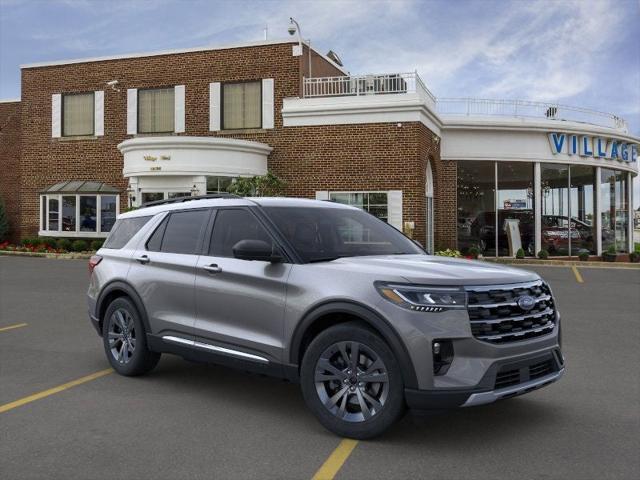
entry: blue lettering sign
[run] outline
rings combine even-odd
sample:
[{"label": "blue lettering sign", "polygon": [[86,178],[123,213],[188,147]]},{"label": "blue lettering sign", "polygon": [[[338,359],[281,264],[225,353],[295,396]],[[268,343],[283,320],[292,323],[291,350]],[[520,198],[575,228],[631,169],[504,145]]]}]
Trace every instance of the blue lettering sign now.
[{"label": "blue lettering sign", "polygon": [[571,135],[571,144],[569,150],[569,154],[572,155],[577,155],[578,153],[578,139],[577,135]]},{"label": "blue lettering sign", "polygon": [[628,151],[628,144],[624,143],[622,143],[620,148],[621,156],[622,160],[626,162],[630,160],[627,159],[629,158]]},{"label": "blue lettering sign", "polygon": [[583,156],[593,156],[593,152],[591,142],[591,138],[587,136],[583,136],[581,139],[581,144],[580,155]]},{"label": "blue lettering sign", "polygon": [[552,154],[557,154],[562,152],[566,135],[558,133],[550,133],[549,136],[550,143],[552,150]]},{"label": "blue lettering sign", "polygon": [[605,157],[607,152],[606,151],[606,140],[602,138],[597,138],[596,142],[597,146],[595,150],[595,155],[601,157]]},{"label": "blue lettering sign", "polygon": [[634,143],[631,147],[631,160],[632,162],[636,162],[638,157],[638,146],[635,144]]},{"label": "blue lettering sign", "polygon": [[618,142],[614,140],[612,140],[611,143],[611,151],[610,158],[613,159],[618,159]]}]

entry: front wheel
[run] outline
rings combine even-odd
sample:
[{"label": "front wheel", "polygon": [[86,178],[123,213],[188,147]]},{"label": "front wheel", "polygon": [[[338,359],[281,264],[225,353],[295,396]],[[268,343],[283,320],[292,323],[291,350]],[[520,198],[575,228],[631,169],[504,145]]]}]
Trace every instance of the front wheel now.
[{"label": "front wheel", "polygon": [[127,376],[135,376],[147,373],[156,366],[160,358],[160,354],[149,350],[147,346],[145,331],[141,318],[134,304],[128,298],[118,297],[106,309],[103,325],[103,342],[106,355],[111,365],[119,374]]},{"label": "front wheel", "polygon": [[325,428],[341,436],[359,439],[371,438],[382,433],[401,417],[405,409],[403,381],[399,367],[394,355],[384,340],[374,332],[355,321],[329,328],[316,337],[305,352],[301,368],[301,383],[303,395],[308,406]]}]

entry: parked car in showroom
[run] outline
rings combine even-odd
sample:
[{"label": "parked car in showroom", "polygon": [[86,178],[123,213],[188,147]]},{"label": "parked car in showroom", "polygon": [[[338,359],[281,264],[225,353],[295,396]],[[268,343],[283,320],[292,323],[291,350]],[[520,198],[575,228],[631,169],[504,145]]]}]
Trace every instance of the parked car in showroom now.
[{"label": "parked car in showroom", "polygon": [[89,317],[102,339],[107,359],[118,373],[133,377],[153,370],[162,353],[173,353],[188,359],[237,367],[299,382],[307,406],[325,427],[340,436],[366,439],[382,433],[409,408],[431,410],[479,405],[527,393],[556,381],[565,372],[561,349],[560,316],[549,286],[535,273],[494,264],[431,256],[393,227],[363,210],[337,203],[287,198],[244,198],[222,195],[207,198],[191,197],[160,202],[120,215],[103,247],[90,259]]}]

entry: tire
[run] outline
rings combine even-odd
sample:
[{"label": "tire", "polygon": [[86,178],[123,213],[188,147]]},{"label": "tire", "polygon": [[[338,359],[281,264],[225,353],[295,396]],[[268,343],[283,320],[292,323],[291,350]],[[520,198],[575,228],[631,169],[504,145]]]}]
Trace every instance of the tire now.
[{"label": "tire", "polygon": [[161,355],[148,349],[146,339],[146,333],[139,313],[132,301],[125,297],[119,297],[109,304],[106,310],[103,323],[103,344],[107,358],[115,371],[123,376],[137,376],[150,372],[157,364]]},{"label": "tire", "polygon": [[[376,333],[359,322],[350,322],[332,327],[319,334],[311,343],[305,352],[301,367],[301,387],[306,404],[324,427],[339,436],[357,439],[367,439],[379,435],[400,419],[405,410],[404,387],[401,372],[395,356],[384,340]],[[354,352],[357,348],[357,369],[352,369]]]}]

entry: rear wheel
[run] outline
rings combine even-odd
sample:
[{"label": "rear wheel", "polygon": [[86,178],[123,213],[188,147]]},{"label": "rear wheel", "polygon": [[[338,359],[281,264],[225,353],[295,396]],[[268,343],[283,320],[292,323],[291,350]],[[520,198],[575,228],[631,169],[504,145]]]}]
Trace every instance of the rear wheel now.
[{"label": "rear wheel", "polygon": [[394,355],[384,340],[374,332],[356,322],[352,322],[327,329],[315,338],[305,353],[301,369],[301,381],[303,394],[307,405],[327,429],[341,436],[361,439],[370,438],[382,433],[401,417],[404,410],[404,387],[399,367]]},{"label": "rear wheel", "polygon": [[103,342],[106,355],[112,367],[119,373],[126,376],[135,376],[147,373],[156,366],[160,358],[160,354],[149,350],[147,346],[145,331],[141,318],[135,306],[128,298],[120,297],[113,301],[106,310],[103,325]]}]

